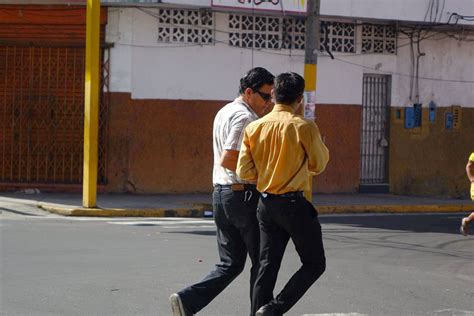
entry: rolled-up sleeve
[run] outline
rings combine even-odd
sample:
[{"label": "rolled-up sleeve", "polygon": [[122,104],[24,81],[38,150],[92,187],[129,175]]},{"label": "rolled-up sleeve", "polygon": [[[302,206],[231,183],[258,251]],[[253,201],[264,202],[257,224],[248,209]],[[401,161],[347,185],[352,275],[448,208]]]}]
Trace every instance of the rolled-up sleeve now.
[{"label": "rolled-up sleeve", "polygon": [[236,173],[240,179],[247,181],[253,181],[251,182],[257,181],[258,175],[252,155],[250,148],[250,143],[249,134],[246,128],[244,135],[238,159]]},{"label": "rolled-up sleeve", "polygon": [[309,172],[315,175],[322,173],[325,169],[329,160],[329,151],[328,149],[322,140],[319,130],[317,126],[314,122],[310,122],[303,130],[303,136],[301,139],[302,144],[305,149],[308,159],[308,166]]}]

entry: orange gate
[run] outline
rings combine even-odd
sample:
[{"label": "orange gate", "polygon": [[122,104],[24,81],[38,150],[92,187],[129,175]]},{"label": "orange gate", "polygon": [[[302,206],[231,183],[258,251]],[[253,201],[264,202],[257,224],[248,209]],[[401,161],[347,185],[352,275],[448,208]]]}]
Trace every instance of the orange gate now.
[{"label": "orange gate", "polygon": [[[44,184],[53,186],[57,184],[82,184],[83,164],[84,93],[84,70],[85,54],[83,36],[84,24],[65,27],[69,31],[73,28],[77,33],[73,39],[63,39],[58,35],[54,37],[54,29],[59,30],[60,26],[48,24],[34,25],[39,22],[25,20],[39,12],[54,20],[43,7],[29,6],[27,11],[24,7],[9,7],[10,12],[23,11],[18,24],[8,23],[9,33],[0,33],[0,184],[7,187],[25,184]],[[99,159],[98,183],[106,183],[106,150],[108,101],[107,97],[108,87],[108,48],[102,50],[102,86],[100,100]],[[78,16],[82,17],[84,8],[74,9]],[[16,37],[7,36],[15,31],[19,32]],[[39,29],[45,34],[34,34]],[[30,34],[31,40],[24,34]]]}]

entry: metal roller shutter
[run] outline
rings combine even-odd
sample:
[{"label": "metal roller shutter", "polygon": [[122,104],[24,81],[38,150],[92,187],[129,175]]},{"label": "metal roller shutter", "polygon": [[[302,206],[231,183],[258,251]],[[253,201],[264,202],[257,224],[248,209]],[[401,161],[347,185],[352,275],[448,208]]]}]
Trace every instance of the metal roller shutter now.
[{"label": "metal roller shutter", "polygon": [[[34,184],[53,188],[62,185],[80,184],[82,180],[83,147],[84,79],[85,7],[44,6],[0,6],[0,182],[2,187],[30,186]],[[107,100],[102,91],[100,110],[99,169],[99,183],[106,183],[106,162]],[[107,71],[107,49],[102,49],[102,68]],[[102,12],[102,30],[105,25],[105,12]],[[102,80],[103,91],[107,91],[106,80]],[[101,40],[103,44],[104,35],[102,31]]]}]

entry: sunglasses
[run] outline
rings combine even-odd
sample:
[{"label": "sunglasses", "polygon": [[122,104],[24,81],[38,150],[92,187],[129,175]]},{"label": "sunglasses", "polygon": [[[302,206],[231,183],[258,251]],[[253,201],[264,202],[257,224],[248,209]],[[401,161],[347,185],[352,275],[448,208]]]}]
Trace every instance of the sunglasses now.
[{"label": "sunglasses", "polygon": [[266,102],[270,101],[271,99],[271,94],[264,93],[258,90],[254,90],[255,93],[259,94],[262,99]]}]

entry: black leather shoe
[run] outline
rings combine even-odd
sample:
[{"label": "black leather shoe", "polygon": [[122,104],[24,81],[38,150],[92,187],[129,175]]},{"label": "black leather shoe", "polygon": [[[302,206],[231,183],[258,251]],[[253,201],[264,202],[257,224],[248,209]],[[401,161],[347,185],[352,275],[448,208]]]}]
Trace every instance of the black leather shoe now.
[{"label": "black leather shoe", "polygon": [[194,314],[188,310],[184,305],[180,297],[177,293],[175,293],[171,295],[169,299],[171,304],[172,314],[174,316],[191,316]]},{"label": "black leather shoe", "polygon": [[255,316],[282,316],[282,314],[276,312],[273,307],[273,306],[268,304],[263,306],[256,312]]}]

